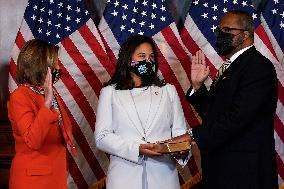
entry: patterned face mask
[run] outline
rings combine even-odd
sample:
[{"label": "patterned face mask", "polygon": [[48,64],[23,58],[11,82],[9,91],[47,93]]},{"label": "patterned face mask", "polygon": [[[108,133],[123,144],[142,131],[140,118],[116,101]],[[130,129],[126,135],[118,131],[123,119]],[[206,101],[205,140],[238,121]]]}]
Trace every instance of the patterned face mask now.
[{"label": "patterned face mask", "polygon": [[59,69],[53,68],[52,71],[51,75],[52,73],[52,83],[55,84],[60,78],[61,74],[61,70]]},{"label": "patterned face mask", "polygon": [[152,60],[148,59],[147,60],[139,61],[132,61],[130,64],[130,71],[134,73],[138,76],[142,78],[148,77],[153,75],[154,73],[155,64]]}]

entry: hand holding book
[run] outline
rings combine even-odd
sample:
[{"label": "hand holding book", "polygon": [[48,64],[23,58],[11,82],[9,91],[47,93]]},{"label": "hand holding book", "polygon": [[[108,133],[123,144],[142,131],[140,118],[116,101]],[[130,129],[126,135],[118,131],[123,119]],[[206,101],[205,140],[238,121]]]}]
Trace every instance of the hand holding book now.
[{"label": "hand holding book", "polygon": [[173,153],[180,152],[189,151],[191,147],[191,143],[192,139],[187,133],[170,139],[168,140],[157,142],[158,143],[154,144],[154,148],[153,150],[159,153]]}]

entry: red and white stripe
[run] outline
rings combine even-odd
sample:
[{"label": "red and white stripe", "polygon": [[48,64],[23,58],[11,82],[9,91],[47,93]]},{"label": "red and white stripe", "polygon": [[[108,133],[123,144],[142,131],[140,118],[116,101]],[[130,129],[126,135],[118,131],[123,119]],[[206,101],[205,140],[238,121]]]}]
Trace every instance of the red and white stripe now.
[{"label": "red and white stripe", "polygon": [[[207,40],[193,20],[189,13],[186,17],[185,21],[184,26],[181,31],[181,38],[186,47],[186,48],[192,55],[196,53],[198,50],[202,50],[204,52],[206,59],[206,61],[210,69],[210,73],[208,79],[207,78],[205,85],[206,83],[207,88],[209,88],[215,76],[217,71],[222,64],[223,63],[223,59],[219,56],[215,50]],[[195,34],[193,35],[190,34]]]}]

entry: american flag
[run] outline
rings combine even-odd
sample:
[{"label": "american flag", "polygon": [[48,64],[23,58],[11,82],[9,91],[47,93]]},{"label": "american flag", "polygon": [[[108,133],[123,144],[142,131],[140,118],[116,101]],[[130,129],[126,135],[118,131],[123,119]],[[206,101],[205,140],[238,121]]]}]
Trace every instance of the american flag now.
[{"label": "american flag", "polygon": [[[278,79],[278,98],[276,114],[275,121],[275,131],[274,135],[276,144],[276,148],[277,155],[276,157],[278,169],[278,176],[279,184],[284,186],[284,124],[284,53],[283,55],[284,49],[284,0],[271,0],[265,2],[267,3],[263,6],[263,10],[261,12],[261,20],[262,24],[257,28],[261,31],[265,31],[265,40],[262,40],[266,48],[262,48],[265,50],[267,56],[273,63],[277,73]],[[261,35],[259,39],[263,39]],[[263,47],[264,45],[260,46]]]},{"label": "american flag", "polygon": [[[272,50],[276,47],[280,46],[284,49],[283,42],[284,44],[283,35],[283,19],[284,15],[283,8],[283,1],[276,6],[274,12],[275,12],[277,8],[278,17],[273,15],[273,9],[271,6],[278,3],[278,0],[271,1],[267,1],[270,6],[266,4],[267,13],[263,12],[263,18],[265,18],[265,14],[269,16],[270,22],[268,27],[267,23],[264,31],[263,24],[260,20],[260,16],[255,11],[251,1],[245,0],[217,0],[219,1],[211,0],[193,0],[185,21],[184,26],[181,31],[181,38],[189,52],[193,54],[200,49],[205,53],[207,63],[208,63],[211,71],[206,84],[209,87],[218,69],[221,65],[223,61],[221,57],[217,53],[215,49],[215,39],[214,32],[217,28],[220,17],[229,10],[242,10],[251,14],[254,20],[256,29],[255,32],[255,45],[258,50],[272,61],[278,76],[279,95],[277,110],[275,120],[275,135],[277,158],[279,181],[279,185],[283,184],[284,176],[284,144],[283,146],[284,138],[284,111],[283,106],[284,98],[283,93],[284,95],[284,72],[283,67],[280,62],[283,58],[283,50],[278,50],[278,58],[276,54],[277,50]],[[269,33],[268,30],[272,31],[273,29],[275,34]]]},{"label": "american flag", "polygon": [[230,10],[243,10],[248,12],[252,14],[255,20],[259,20],[257,16],[258,16],[254,11],[253,7],[250,1],[226,0],[217,1],[209,0],[194,0],[191,5],[185,21],[184,26],[181,31],[181,38],[185,45],[188,51],[193,54],[200,49],[204,52],[206,56],[206,60],[209,64],[210,70],[210,77],[207,82],[207,86],[209,86],[214,78],[218,69],[221,65],[223,61],[221,57],[217,53],[215,49],[216,35],[215,37],[214,33],[217,28],[219,19],[222,15]]},{"label": "american flag", "polygon": [[107,170],[108,162],[108,157],[103,153],[98,151],[95,147],[95,143],[93,134],[96,116],[95,114],[99,93],[103,83],[110,79],[110,74],[114,68],[107,55],[98,31],[85,7],[84,0],[29,0],[21,25],[17,34],[10,63],[9,86],[10,93],[18,87],[15,81],[16,62],[19,52],[25,42],[31,39],[36,38],[45,40],[60,46],[59,59],[60,68],[62,69],[62,77],[55,85],[65,105],[65,109],[68,111],[73,127],[74,142],[77,149],[78,154],[75,158],[68,153],[70,169],[68,179],[69,188],[88,188],[97,181],[103,179]]},{"label": "american flag", "polygon": [[[189,79],[190,75],[189,57],[180,38],[176,25],[172,17],[166,7],[165,0],[108,0],[102,17],[99,24],[99,30],[101,33],[106,49],[107,53],[112,61],[116,61],[121,44],[130,36],[137,34],[150,36],[155,41],[158,51],[159,68],[160,74],[169,83],[174,84],[179,94],[185,115],[189,125],[193,127],[200,124],[194,114],[192,109],[186,101],[185,94],[190,85]],[[187,181],[190,177],[195,175],[198,171],[192,158],[189,163],[189,166],[182,170],[180,170],[180,177],[181,183]]]}]

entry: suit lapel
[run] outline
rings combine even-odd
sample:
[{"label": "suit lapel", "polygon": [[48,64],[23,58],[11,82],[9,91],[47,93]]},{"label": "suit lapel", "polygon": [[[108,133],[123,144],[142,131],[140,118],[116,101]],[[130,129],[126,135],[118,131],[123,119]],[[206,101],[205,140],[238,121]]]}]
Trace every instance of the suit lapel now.
[{"label": "suit lapel", "polygon": [[64,107],[58,94],[56,90],[54,88],[54,96],[58,104],[63,123],[60,125],[63,137],[65,141],[70,147],[70,149],[73,155],[76,155],[76,151],[73,143],[72,130],[72,126],[71,122],[67,113],[64,109]]},{"label": "suit lapel", "polygon": [[116,93],[123,108],[126,112],[128,116],[128,117],[132,124],[135,128],[140,134],[141,136],[145,137],[143,126],[142,126],[135,107],[133,99],[131,95],[130,90],[116,90]]},{"label": "suit lapel", "polygon": [[215,83],[213,82],[210,88],[210,91],[215,89],[222,81],[223,80],[228,79],[238,72],[242,67],[246,65],[247,57],[250,56],[254,56],[254,53],[255,55],[257,51],[254,46],[250,48],[237,57],[225,71],[220,77],[218,81]]},{"label": "suit lapel", "polygon": [[154,119],[155,119],[158,113],[161,103],[161,101],[164,95],[163,93],[163,89],[159,87],[157,87],[151,86],[150,89],[151,100],[152,100],[150,109],[149,114],[149,116],[146,124],[145,125],[145,132],[146,134],[149,133],[149,132],[153,126]]}]

